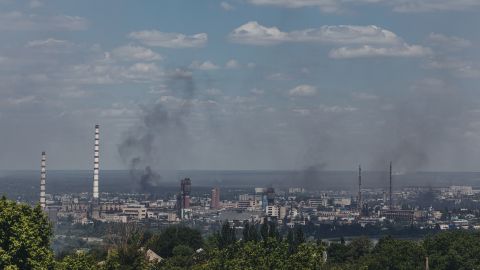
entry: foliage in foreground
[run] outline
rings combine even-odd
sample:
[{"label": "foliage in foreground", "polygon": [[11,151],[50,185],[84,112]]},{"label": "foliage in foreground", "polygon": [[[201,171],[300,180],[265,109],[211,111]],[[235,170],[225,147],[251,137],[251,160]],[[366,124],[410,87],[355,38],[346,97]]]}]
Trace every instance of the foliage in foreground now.
[{"label": "foliage in foreground", "polygon": [[[242,269],[278,269],[282,270],[299,269],[365,269],[378,270],[425,269],[425,258],[428,257],[430,269],[441,270],[456,269],[463,270],[480,268],[480,233],[472,231],[449,231],[429,236],[421,241],[400,240],[385,236],[375,245],[366,237],[357,238],[348,243],[343,242],[326,244],[320,241],[306,241],[302,227],[296,227],[281,237],[275,223],[265,220],[261,225],[245,223],[240,241],[235,230],[226,221],[219,232],[203,240],[200,232],[183,226],[174,226],[154,234],[146,232],[131,224],[127,224],[107,237],[107,244],[103,250],[93,250],[86,252],[73,253],[55,261],[50,246],[52,231],[47,219],[39,207],[33,208],[1,198],[0,203],[0,269],[53,270],[167,270]],[[146,255],[148,248],[163,256],[160,261],[149,261]]]},{"label": "foliage in foreground", "polygon": [[52,230],[48,220],[39,206],[32,208],[24,204],[18,204],[3,197],[0,200],[0,269],[49,269],[53,267],[54,261],[53,253],[50,247],[50,239],[52,235]]}]

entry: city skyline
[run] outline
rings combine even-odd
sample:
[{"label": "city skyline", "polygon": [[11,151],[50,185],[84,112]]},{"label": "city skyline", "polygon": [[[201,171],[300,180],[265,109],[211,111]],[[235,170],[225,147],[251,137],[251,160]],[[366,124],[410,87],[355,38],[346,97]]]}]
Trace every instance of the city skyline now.
[{"label": "city skyline", "polygon": [[[91,169],[92,159],[91,127],[97,123],[102,126],[102,168],[107,169],[143,169],[148,166],[154,169],[283,169],[352,170],[361,163],[366,170],[383,170],[391,159],[397,171],[476,171],[480,153],[480,132],[477,119],[479,99],[476,89],[480,75],[478,48],[480,38],[474,27],[480,5],[474,1],[451,3],[447,1],[271,1],[267,0],[193,1],[146,1],[141,4],[114,1],[70,3],[59,1],[4,1],[0,2],[0,31],[4,41],[0,46],[0,123],[3,127],[0,136],[0,169],[38,169],[38,153],[45,150],[49,155],[49,169]],[[140,164],[131,165],[139,157]]]}]

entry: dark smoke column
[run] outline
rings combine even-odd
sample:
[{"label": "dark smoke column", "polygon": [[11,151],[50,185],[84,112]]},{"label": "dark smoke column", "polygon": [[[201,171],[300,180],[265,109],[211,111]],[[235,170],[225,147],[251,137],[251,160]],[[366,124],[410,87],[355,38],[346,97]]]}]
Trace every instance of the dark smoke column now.
[{"label": "dark smoke column", "polygon": [[185,219],[185,209],[189,209],[190,200],[191,182],[190,178],[186,178],[182,180],[181,181],[181,189],[180,194],[177,201],[177,205],[179,213],[179,215],[182,220]]}]

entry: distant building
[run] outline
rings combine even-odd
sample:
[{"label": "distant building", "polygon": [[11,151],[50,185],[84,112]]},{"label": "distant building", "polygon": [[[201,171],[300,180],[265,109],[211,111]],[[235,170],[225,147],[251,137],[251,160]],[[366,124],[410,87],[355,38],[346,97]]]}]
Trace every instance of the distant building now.
[{"label": "distant building", "polygon": [[255,195],[247,194],[240,194],[238,198],[240,202],[241,201],[245,201],[254,200],[256,199],[256,196]]},{"label": "distant building", "polygon": [[327,200],[325,200],[322,198],[312,198],[308,200],[308,204],[312,207],[318,208],[316,207],[320,206],[327,206]]},{"label": "distant building", "polygon": [[402,210],[389,209],[385,210],[381,210],[380,215],[386,218],[387,219],[392,220],[398,222],[404,222],[413,223],[414,218],[414,214],[415,214],[413,210]]},{"label": "distant building", "polygon": [[280,215],[280,211],[279,207],[272,205],[268,205],[266,208],[266,215],[270,217],[275,217],[279,218]]},{"label": "distant building", "polygon": [[449,189],[451,193],[455,196],[469,195],[473,195],[473,190],[471,186],[450,186]]},{"label": "distant building", "polygon": [[211,199],[210,208],[213,209],[219,209],[220,207],[220,189],[217,187],[216,187],[212,189],[211,194]]},{"label": "distant building", "polygon": [[147,216],[147,208],[143,205],[129,205],[123,208],[123,214],[127,216],[129,219],[134,220],[142,220],[146,218]]},{"label": "distant building", "polygon": [[290,187],[288,190],[289,193],[291,194],[300,193],[304,193],[305,191],[305,189],[300,187]]},{"label": "distant building", "polygon": [[240,209],[244,210],[249,209],[256,209],[258,205],[257,206],[257,201],[252,200],[249,200],[245,201],[238,201],[237,204],[237,208]]}]

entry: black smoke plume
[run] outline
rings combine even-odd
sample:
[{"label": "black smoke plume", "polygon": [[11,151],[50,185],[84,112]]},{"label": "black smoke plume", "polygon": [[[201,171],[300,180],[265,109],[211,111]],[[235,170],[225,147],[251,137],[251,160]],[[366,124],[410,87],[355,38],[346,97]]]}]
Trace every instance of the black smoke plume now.
[{"label": "black smoke plume", "polygon": [[124,139],[118,147],[119,153],[123,161],[129,168],[132,179],[139,184],[141,191],[145,191],[152,192],[152,189],[158,186],[162,178],[159,172],[161,170],[173,170],[181,168],[185,166],[185,162],[189,159],[191,146],[191,141],[188,128],[186,121],[190,113],[195,90],[195,84],[190,73],[182,71],[178,71],[168,77],[167,86],[173,95],[160,97],[154,104],[143,106],[140,121],[136,124],[124,135]]}]

